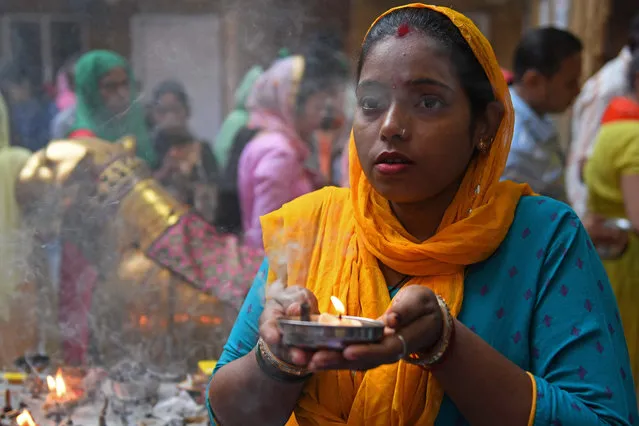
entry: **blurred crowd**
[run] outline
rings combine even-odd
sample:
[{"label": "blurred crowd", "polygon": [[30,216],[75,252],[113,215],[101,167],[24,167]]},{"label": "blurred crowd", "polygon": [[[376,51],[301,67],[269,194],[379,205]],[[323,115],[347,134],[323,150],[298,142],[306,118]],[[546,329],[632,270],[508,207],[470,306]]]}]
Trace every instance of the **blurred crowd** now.
[{"label": "blurred crowd", "polygon": [[206,220],[227,232],[242,233],[257,247],[261,244],[258,218],[298,196],[327,184],[341,184],[344,176],[340,154],[348,137],[346,88],[349,76],[348,64],[339,40],[327,34],[317,34],[309,41],[305,50],[296,56],[283,50],[268,69],[256,66],[248,71],[236,91],[234,108],[225,120],[218,134],[202,138],[192,132],[189,126],[191,107],[187,82],[166,80],[144,94],[128,61],[115,52],[98,50],[71,57],[58,73],[55,94],[33,86],[18,63],[5,63],[0,70],[0,91],[10,111],[10,145],[23,147],[33,152],[43,149],[52,140],[94,137],[113,142],[127,136],[135,137],[138,156],[150,166],[156,179],[178,199],[198,211]]}]

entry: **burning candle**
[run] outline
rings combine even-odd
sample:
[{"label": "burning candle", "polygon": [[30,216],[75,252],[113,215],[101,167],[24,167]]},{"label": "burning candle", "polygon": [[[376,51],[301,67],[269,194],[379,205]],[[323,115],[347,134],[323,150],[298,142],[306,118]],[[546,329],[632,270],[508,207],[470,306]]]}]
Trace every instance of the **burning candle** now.
[{"label": "burning candle", "polygon": [[331,296],[331,301],[334,307],[338,314],[338,316],[333,315],[328,313],[323,313],[318,317],[318,322],[322,324],[340,326],[362,326],[362,322],[352,319],[344,318],[342,317],[345,312],[345,308],[342,302],[335,296]]},{"label": "burning candle", "polygon": [[16,421],[17,425],[20,426],[37,426],[31,415],[28,410],[24,410],[22,413],[17,416]]},{"label": "burning candle", "polygon": [[61,370],[58,370],[56,374],[55,378],[51,376],[47,376],[47,383],[50,394],[55,397],[55,399],[59,401],[65,398],[67,393],[66,384],[62,375]]},{"label": "burning candle", "polygon": [[334,307],[338,314],[338,317],[340,321],[342,320],[342,316],[345,312],[345,308],[342,302],[337,297],[333,296],[332,295],[330,299]]}]

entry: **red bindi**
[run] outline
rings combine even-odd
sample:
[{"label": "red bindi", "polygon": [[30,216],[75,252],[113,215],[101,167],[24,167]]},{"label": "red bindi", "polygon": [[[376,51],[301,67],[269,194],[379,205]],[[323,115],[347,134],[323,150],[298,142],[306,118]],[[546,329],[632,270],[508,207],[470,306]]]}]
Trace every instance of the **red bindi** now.
[{"label": "red bindi", "polygon": [[397,29],[397,37],[399,37],[401,38],[407,35],[410,31],[410,27],[407,23],[403,23],[399,25]]}]

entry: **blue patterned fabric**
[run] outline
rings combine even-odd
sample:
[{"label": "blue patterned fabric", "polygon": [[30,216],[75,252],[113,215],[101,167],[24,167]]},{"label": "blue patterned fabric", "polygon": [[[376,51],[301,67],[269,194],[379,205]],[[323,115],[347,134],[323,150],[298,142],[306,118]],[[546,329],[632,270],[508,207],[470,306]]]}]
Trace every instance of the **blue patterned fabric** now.
[{"label": "blue patterned fabric", "polygon": [[[623,332],[615,300],[605,272],[586,232],[573,211],[564,204],[545,197],[522,197],[516,212],[515,219],[507,236],[496,253],[483,263],[469,266],[465,282],[464,301],[459,320],[517,365],[535,376],[537,384],[535,425],[631,425],[639,421],[636,399]],[[216,369],[250,352],[258,339],[258,321],[262,311],[264,287],[268,268],[265,260],[245,301]],[[436,422],[437,426],[460,426],[468,424],[450,399],[446,396]]]}]

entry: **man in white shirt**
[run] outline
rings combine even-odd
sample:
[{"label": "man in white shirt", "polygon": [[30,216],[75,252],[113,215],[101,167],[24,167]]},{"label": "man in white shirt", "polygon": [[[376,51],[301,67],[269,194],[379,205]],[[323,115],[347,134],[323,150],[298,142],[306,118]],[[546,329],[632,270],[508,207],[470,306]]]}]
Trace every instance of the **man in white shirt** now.
[{"label": "man in white shirt", "polygon": [[612,98],[624,95],[627,91],[627,71],[633,52],[639,48],[639,14],[632,21],[629,32],[629,39],[628,43],[617,57],[609,62],[586,82],[574,105],[572,123],[572,137],[566,175],[566,184],[568,199],[579,216],[583,219],[586,212],[587,192],[581,177],[582,168],[591,151],[599,129],[604,112]]}]

